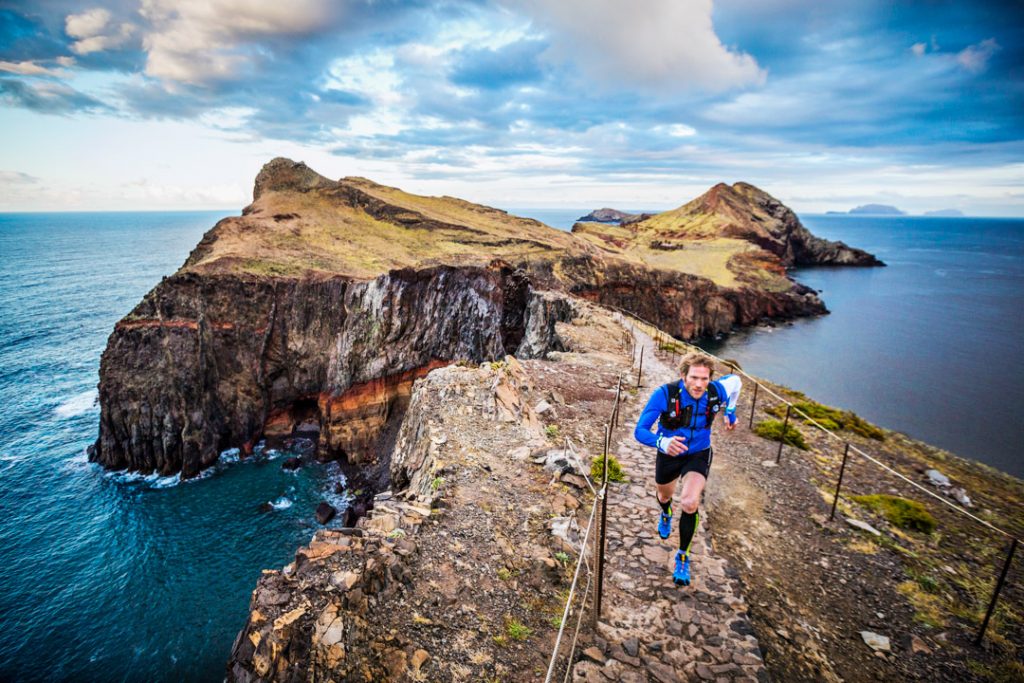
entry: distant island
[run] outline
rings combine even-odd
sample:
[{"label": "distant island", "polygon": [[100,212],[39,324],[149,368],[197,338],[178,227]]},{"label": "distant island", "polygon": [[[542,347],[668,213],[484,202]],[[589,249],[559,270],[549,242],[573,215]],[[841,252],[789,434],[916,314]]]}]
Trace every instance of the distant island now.
[{"label": "distant island", "polygon": [[891,205],[875,204],[866,204],[853,208],[848,213],[852,215],[906,215],[905,212]]},{"label": "distant island", "polygon": [[[846,211],[839,211],[831,210],[826,212],[826,215],[865,215],[888,216],[904,216],[908,214],[900,209],[890,205],[876,204],[865,204]],[[924,212],[920,215],[928,217],[965,217],[964,213],[957,209],[942,209]]]},{"label": "distant island", "polygon": [[577,222],[595,222],[599,223],[624,225],[648,218],[653,214],[645,213],[636,214],[623,212],[612,208],[601,208],[577,219]]}]

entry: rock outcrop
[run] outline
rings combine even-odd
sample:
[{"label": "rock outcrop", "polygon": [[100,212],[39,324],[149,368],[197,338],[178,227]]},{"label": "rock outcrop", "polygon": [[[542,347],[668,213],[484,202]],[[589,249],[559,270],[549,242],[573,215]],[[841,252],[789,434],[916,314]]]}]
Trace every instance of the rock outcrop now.
[{"label": "rock outcrop", "polygon": [[[765,269],[818,265],[880,266],[884,264],[868,252],[814,236],[801,223],[795,213],[769,194],[747,183],[737,183],[731,186],[720,183],[701,196],[678,208],[639,220],[625,222],[617,235],[591,225],[577,224],[573,231],[598,244],[611,245],[623,251],[636,253],[652,264],[668,264],[687,272],[703,273],[692,269],[701,266],[684,253],[671,255],[668,262],[663,252],[693,251],[695,247],[712,247],[733,257],[725,267],[741,280],[750,280],[750,274],[760,275],[757,268],[751,268],[751,259],[762,262]],[[762,253],[750,253],[751,246],[757,247]],[[702,258],[709,255],[699,251]]]},{"label": "rock outcrop", "polygon": [[[805,263],[808,254],[834,249],[833,262],[844,262],[851,250],[817,243],[786,208],[750,187],[716,192],[717,204],[736,216],[729,230],[741,231],[741,220],[780,255],[753,248],[729,251],[726,273],[682,267],[634,244],[615,248],[494,209],[447,197],[420,197],[358,177],[332,181],[293,161],[275,158],[257,176],[253,201],[239,217],[225,218],[207,232],[178,272],[159,283],[114,329],[100,363],[100,432],[89,458],[109,468],[195,475],[231,446],[247,452],[264,436],[315,435],[319,457],[371,463],[377,459],[377,436],[407,402],[412,382],[432,369],[458,360],[481,361],[510,354],[532,358],[560,348],[553,326],[570,314],[569,296],[634,311],[684,339],[712,335],[772,317],[785,318],[826,312],[817,294],[786,277],[784,265]],[[663,214],[615,230],[639,239]],[[680,248],[667,254],[692,256],[692,245],[661,233],[658,238]]]},{"label": "rock outcrop", "polygon": [[[353,528],[320,530],[285,569],[265,571],[253,593],[247,621],[235,641],[228,664],[228,680],[241,682],[308,680],[358,681],[480,680],[487,676],[515,674],[544,665],[545,648],[524,652],[508,643],[507,623],[519,623],[524,631],[549,639],[556,629],[543,614],[558,609],[557,590],[567,584],[566,572],[554,555],[564,547],[543,525],[553,510],[546,484],[551,474],[531,464],[525,455],[546,443],[530,404],[538,399],[530,394],[528,375],[514,358],[477,367],[441,368],[416,383],[410,407],[403,417],[391,470],[396,489],[377,495],[371,512]],[[480,450],[483,444],[520,445],[522,456],[510,459],[505,449]],[[575,497],[559,496],[559,504],[581,505]],[[493,496],[494,489],[504,492],[499,500]]]},{"label": "rock outcrop", "polygon": [[592,222],[620,224],[626,222],[637,219],[640,215],[623,212],[612,208],[601,208],[577,219],[580,222]]}]

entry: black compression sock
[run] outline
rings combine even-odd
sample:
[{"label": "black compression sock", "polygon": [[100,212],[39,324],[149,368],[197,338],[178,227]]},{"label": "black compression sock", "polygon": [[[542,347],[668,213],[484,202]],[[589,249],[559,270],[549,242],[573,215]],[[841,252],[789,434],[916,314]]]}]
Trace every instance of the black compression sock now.
[{"label": "black compression sock", "polygon": [[691,543],[699,522],[699,512],[687,513],[685,511],[680,515],[679,524],[679,529],[680,549],[685,555],[689,555]]},{"label": "black compression sock", "polygon": [[662,502],[656,495],[656,498],[664,514],[670,514],[671,504],[671,499],[666,502]]}]

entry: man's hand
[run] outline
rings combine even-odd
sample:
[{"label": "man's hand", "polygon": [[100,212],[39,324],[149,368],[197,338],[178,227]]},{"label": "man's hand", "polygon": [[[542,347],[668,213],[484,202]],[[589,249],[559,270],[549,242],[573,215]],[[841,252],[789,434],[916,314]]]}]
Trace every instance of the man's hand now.
[{"label": "man's hand", "polygon": [[678,436],[673,436],[668,442],[665,451],[669,456],[677,456],[687,451],[688,447],[686,446],[684,437]]},{"label": "man's hand", "polygon": [[728,431],[734,431],[738,420],[737,419],[735,412],[730,412],[726,411],[726,424],[725,429]]}]

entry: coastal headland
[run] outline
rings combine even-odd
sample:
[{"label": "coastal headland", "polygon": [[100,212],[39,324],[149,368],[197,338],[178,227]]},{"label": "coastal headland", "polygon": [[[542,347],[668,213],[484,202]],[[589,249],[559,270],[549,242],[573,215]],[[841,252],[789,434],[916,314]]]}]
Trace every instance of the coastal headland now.
[{"label": "coastal headland", "polygon": [[[89,457],[109,468],[195,475],[231,446],[249,452],[259,440],[313,436],[318,460],[342,460],[369,489],[343,527],[323,528],[282,570],[264,570],[228,662],[229,680],[542,680],[594,497],[586,484],[619,377],[633,374],[642,347],[649,363],[642,389],[625,392],[625,423],[635,418],[648,390],[671,378],[676,344],[655,343],[613,308],[641,317],[682,341],[757,323],[828,312],[818,295],[787,276],[787,268],[806,265],[882,266],[866,252],[812,236],[786,206],[749,184],[719,185],[678,209],[617,224],[580,223],[569,233],[456,198],[416,196],[360,178],[328,179],[291,160],[274,159],[257,176],[252,205],[209,230],[177,273],[163,280],[114,328],[100,364],[100,435]],[[573,680],[867,680],[954,675],[965,681],[1012,669],[1021,630],[1019,588],[1008,592],[988,650],[972,652],[968,644],[1000,547],[945,509],[931,511],[938,523],[927,533],[889,520],[873,495],[909,497],[914,493],[854,466],[848,486],[865,501],[845,501],[836,522],[825,521],[836,456],[810,433],[807,454],[787,451],[793,467],[767,467],[761,451],[775,447],[756,431],[741,430],[723,456],[697,545],[706,571],[683,597],[666,579],[670,544],[655,542],[645,456],[623,431],[611,445],[623,465],[609,536],[608,610],[579,632],[581,647],[570,662]],[[994,524],[1022,533],[1013,509],[1023,495],[1019,481],[849,418],[850,439],[884,443],[888,460],[917,481],[939,466]],[[887,632],[888,650],[869,646],[860,632]],[[762,402],[757,417],[768,423],[779,406]]]},{"label": "coastal headland", "polygon": [[551,327],[567,315],[569,298],[615,306],[649,319],[683,340],[718,334],[761,321],[826,313],[818,294],[787,277],[786,267],[813,263],[878,265],[870,254],[811,236],[791,211],[751,185],[717,186],[691,203],[626,227],[581,225],[572,234],[498,210],[447,197],[421,197],[360,178],[329,180],[300,163],[275,158],[256,177],[253,202],[237,217],[223,219],[205,235],[178,272],[160,282],[116,325],[100,361],[100,430],[89,458],[109,468],[195,476],[228,447],[248,452],[264,435],[286,435],[301,428],[316,430],[322,459],[376,460],[374,443],[388,419],[407,399],[411,382],[431,369],[453,362],[535,357],[552,348]]}]

